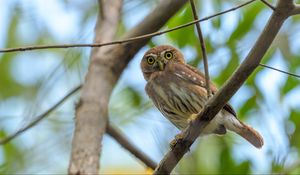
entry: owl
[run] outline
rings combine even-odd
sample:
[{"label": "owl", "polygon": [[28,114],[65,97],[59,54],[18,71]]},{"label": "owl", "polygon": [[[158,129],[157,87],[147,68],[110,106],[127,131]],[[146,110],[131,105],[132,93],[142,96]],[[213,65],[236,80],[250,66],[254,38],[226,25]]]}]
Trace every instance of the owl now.
[{"label": "owl", "polygon": [[[185,63],[184,55],[177,49],[168,45],[162,45],[153,48],[147,51],[142,58],[140,66],[144,77],[147,82],[145,89],[149,97],[160,112],[172,123],[179,129],[183,130],[188,126],[189,122],[195,118],[196,114],[200,112],[208,99],[207,94],[204,74],[197,69]],[[256,130],[239,120],[233,108],[227,103],[223,108],[205,128],[201,134],[202,135],[214,134],[223,135],[229,130],[234,132],[241,136],[257,148],[261,148],[263,145],[263,138]],[[216,86],[210,82],[212,94],[214,94],[217,90]]]}]

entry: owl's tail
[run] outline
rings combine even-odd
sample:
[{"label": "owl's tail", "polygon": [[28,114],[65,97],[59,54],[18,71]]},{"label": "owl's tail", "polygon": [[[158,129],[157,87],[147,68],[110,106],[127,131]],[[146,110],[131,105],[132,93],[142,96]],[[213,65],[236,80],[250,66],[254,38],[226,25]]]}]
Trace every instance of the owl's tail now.
[{"label": "owl's tail", "polygon": [[257,131],[250,126],[242,122],[235,118],[237,120],[233,123],[227,124],[225,122],[225,127],[230,130],[235,132],[241,136],[253,145],[258,148],[260,148],[262,147],[264,143],[263,138]]}]

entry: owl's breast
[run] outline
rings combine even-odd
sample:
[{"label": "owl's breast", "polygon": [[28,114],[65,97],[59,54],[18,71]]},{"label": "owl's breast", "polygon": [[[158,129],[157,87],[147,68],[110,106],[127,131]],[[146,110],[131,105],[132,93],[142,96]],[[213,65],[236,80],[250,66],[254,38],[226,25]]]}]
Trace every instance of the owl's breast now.
[{"label": "owl's breast", "polygon": [[160,73],[155,75],[157,76],[153,76],[146,86],[146,91],[150,98],[151,98],[155,105],[167,119],[168,119],[176,126],[180,129],[184,128],[188,125],[187,121],[192,114],[197,113],[201,110],[205,102],[205,98],[204,98],[199,94],[201,89],[195,85],[190,84],[181,80],[179,77],[174,74],[165,74],[161,72]]}]

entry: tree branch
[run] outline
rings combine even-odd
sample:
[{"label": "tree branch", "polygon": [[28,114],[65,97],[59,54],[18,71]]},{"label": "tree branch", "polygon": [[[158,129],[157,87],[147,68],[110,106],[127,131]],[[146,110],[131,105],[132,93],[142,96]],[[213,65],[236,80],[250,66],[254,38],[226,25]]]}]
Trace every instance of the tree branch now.
[{"label": "tree branch", "polygon": [[262,2],[274,11],[276,10],[276,8],[268,2],[265,0],[261,0]]},{"label": "tree branch", "polygon": [[258,65],[272,70],[274,70],[280,72],[284,74],[285,74],[298,78],[300,78],[300,75],[299,75],[285,71],[272,67],[261,63]]},{"label": "tree branch", "polygon": [[293,11],[292,10],[292,15],[296,15],[300,14],[300,5],[295,5],[295,7]]},{"label": "tree branch", "polygon": [[222,108],[241,86],[255,69],[259,64],[261,60],[277,34],[283,23],[289,16],[290,9],[292,1],[290,0],[279,0],[276,7],[276,11],[273,11],[272,15],[260,36],[242,64],[238,68],[231,77],[222,87],[207,103],[196,119],[190,123],[189,127],[182,133],[184,137],[181,141],[176,144],[173,149],[168,152],[161,161],[153,174],[169,174],[177,164],[203,130],[214,117]]},{"label": "tree branch", "polygon": [[[208,61],[206,51],[205,43],[201,29],[200,24],[201,23],[195,23],[198,35],[201,48],[202,52],[204,68],[205,72],[205,79],[207,94],[208,99],[211,95],[210,82],[209,70],[208,65]],[[198,20],[198,17],[195,5],[193,0],[190,0],[190,2],[193,14],[195,20]]]},{"label": "tree branch", "polygon": [[99,43],[87,44],[70,44],[50,45],[30,46],[24,47],[12,48],[0,49],[0,53],[12,52],[21,51],[26,51],[37,50],[46,49],[65,48],[86,47],[101,47],[105,46],[114,45],[141,40],[146,39],[166,33],[181,29],[195,24],[196,23],[202,22],[210,19],[224,14],[229,12],[234,11],[253,2],[257,0],[251,0],[244,3],[230,9],[206,17],[201,19],[192,21],[188,23],[172,28],[168,29],[169,30],[159,31],[142,35],[129,38],[110,42]]},{"label": "tree branch", "polygon": [[107,127],[107,134],[108,134],[118,142],[121,146],[127,150],[136,157],[140,160],[147,166],[154,170],[157,165],[154,161],[138,149],[135,145],[128,141],[130,140],[124,136],[118,129],[109,124]]},{"label": "tree branch", "polygon": [[71,96],[80,90],[81,86],[82,85],[80,85],[76,87],[68,93],[61,99],[52,106],[47,110],[41,114],[34,118],[34,120],[29,123],[29,124],[10,135],[0,141],[0,145],[8,143],[10,141],[26,131],[31,128],[37,124],[45,118],[59,106],[63,103]]}]

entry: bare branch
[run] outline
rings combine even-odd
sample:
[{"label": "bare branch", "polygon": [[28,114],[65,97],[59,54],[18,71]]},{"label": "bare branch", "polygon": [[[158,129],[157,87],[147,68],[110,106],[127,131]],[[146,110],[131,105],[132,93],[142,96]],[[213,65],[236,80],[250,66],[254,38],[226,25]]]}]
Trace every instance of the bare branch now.
[{"label": "bare branch", "polygon": [[154,161],[138,149],[135,145],[128,141],[130,140],[125,136],[116,128],[109,124],[107,127],[107,128],[106,132],[118,142],[121,146],[127,150],[132,154],[139,159],[147,166],[154,170],[157,165]]},{"label": "bare branch", "polygon": [[261,0],[262,2],[274,11],[276,10],[276,8],[268,2],[265,0]]},{"label": "bare branch", "polygon": [[38,116],[26,126],[20,129],[16,132],[8,136],[0,141],[0,145],[8,143],[10,141],[26,131],[31,128],[38,124],[41,121],[45,118],[51,113],[59,106],[67,100],[67,99],[80,90],[81,86],[82,85],[79,85],[72,90],[56,103],[47,110]]},{"label": "bare branch", "polygon": [[217,13],[198,20],[195,20],[185,24],[172,28],[163,31],[159,31],[147,34],[129,38],[128,39],[118,40],[110,42],[101,43],[87,44],[71,44],[51,45],[31,46],[24,47],[12,48],[0,49],[0,53],[10,52],[23,51],[39,50],[44,49],[66,48],[85,47],[101,47],[111,45],[115,45],[130,42],[132,42],[145,39],[160,35],[187,27],[192,25],[196,23],[202,22],[210,19],[238,9],[251,3],[255,1],[256,0],[251,0],[246,2],[235,7],[229,9],[222,12]]},{"label": "bare branch", "polygon": [[[208,98],[210,97],[212,92],[211,93],[210,84],[210,80],[208,64],[207,56],[206,51],[205,43],[201,29],[200,24],[201,23],[195,23],[198,35],[201,48],[202,52],[204,68],[205,72],[205,78],[207,94]],[[193,14],[195,20],[198,20],[198,17],[195,5],[193,0],[190,0],[190,2]]]},{"label": "bare branch", "polygon": [[292,15],[296,15],[300,14],[300,5],[297,4],[297,6],[296,4],[292,12],[291,13]]},{"label": "bare branch", "polygon": [[209,100],[201,112],[199,113],[197,118],[191,122],[188,128],[182,133],[184,137],[181,141],[177,143],[173,149],[168,152],[159,164],[154,173],[155,174],[170,174],[173,169],[177,164],[203,130],[214,117],[222,108],[241,86],[255,69],[259,64],[267,50],[270,46],[282,25],[284,21],[288,18],[288,13],[284,13],[290,5],[285,4],[284,0],[280,0],[276,8],[277,10],[273,12],[266,26],[253,47],[243,62],[234,73],[231,77],[213,97],[209,99]]},{"label": "bare branch", "polygon": [[285,71],[272,67],[261,63],[259,65],[263,67],[277,71],[291,76],[298,78],[300,78],[300,75],[299,75]]}]

